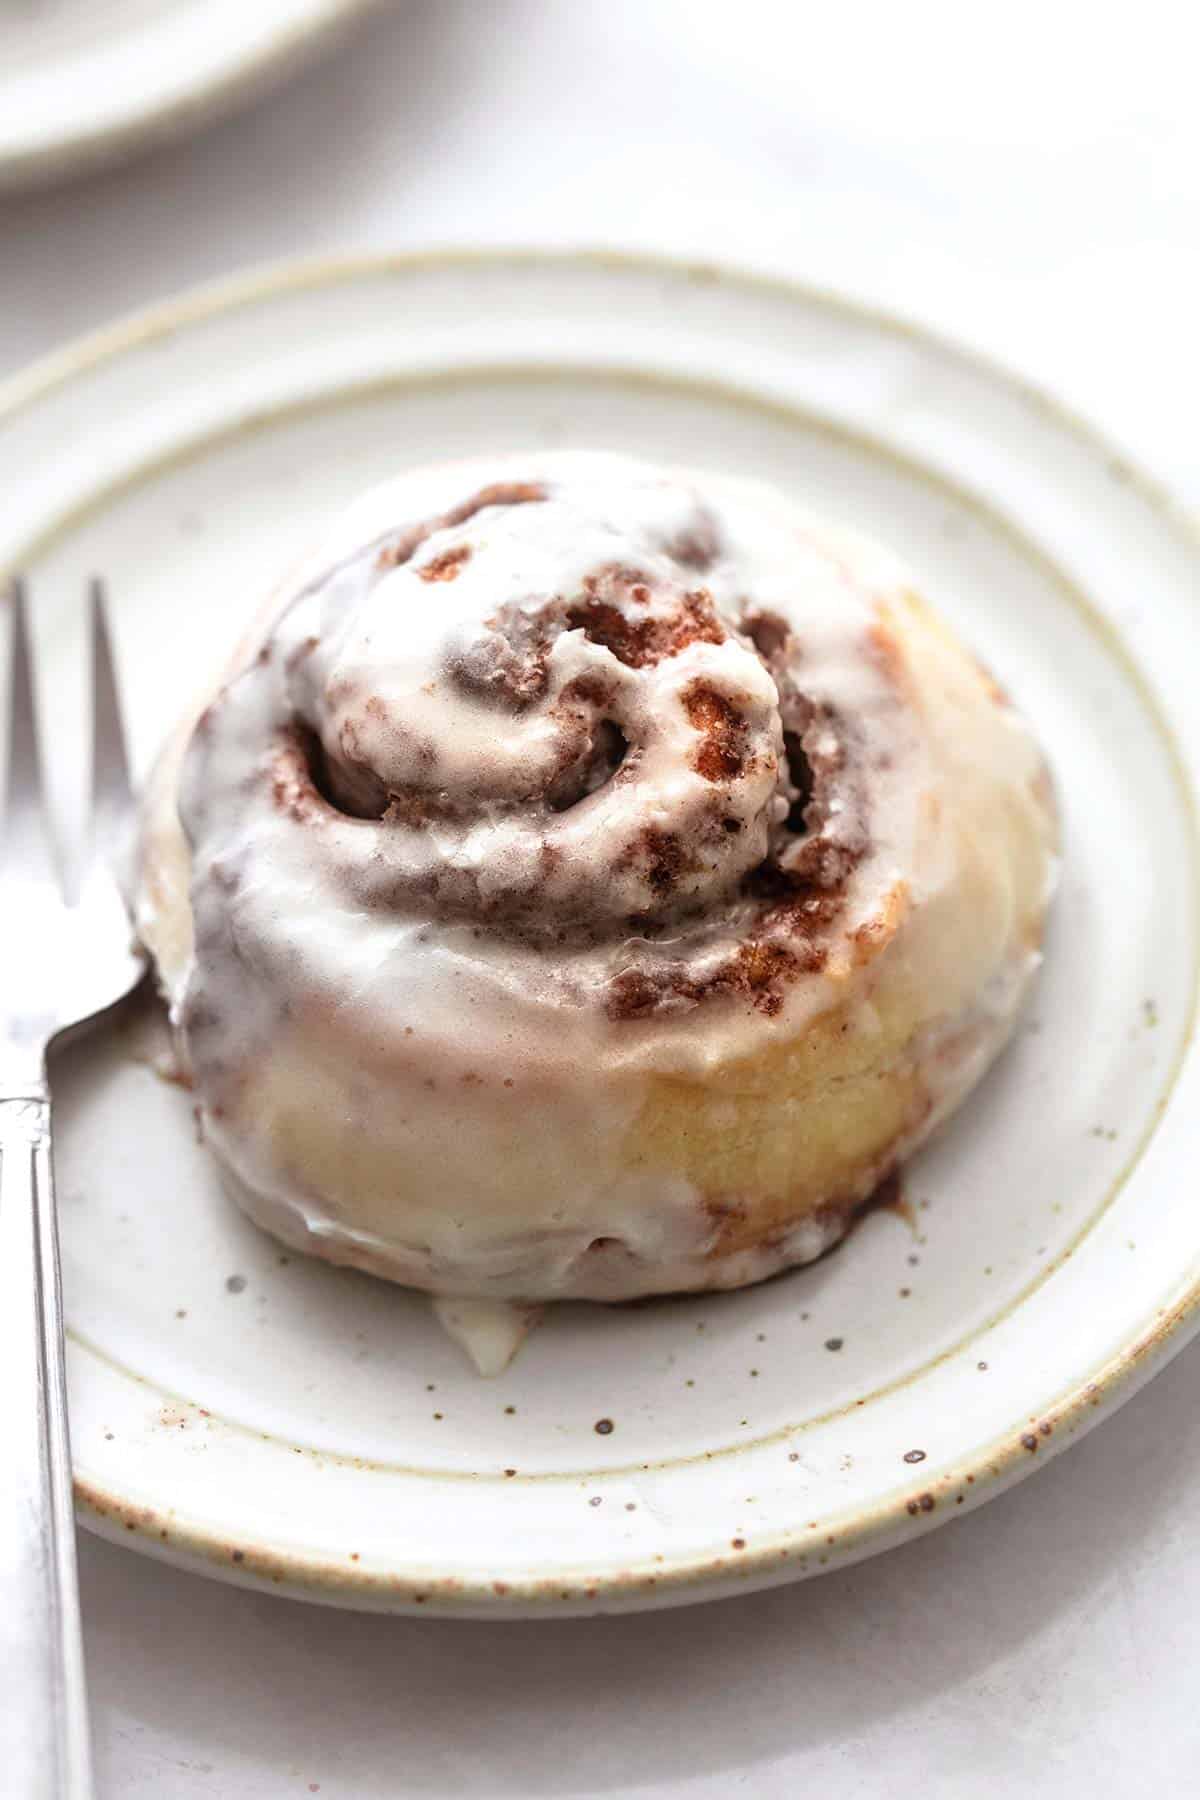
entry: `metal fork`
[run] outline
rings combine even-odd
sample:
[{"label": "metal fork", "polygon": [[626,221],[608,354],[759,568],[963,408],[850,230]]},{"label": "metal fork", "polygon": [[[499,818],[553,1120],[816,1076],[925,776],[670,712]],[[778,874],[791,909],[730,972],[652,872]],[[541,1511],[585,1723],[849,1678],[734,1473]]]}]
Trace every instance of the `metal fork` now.
[{"label": "metal fork", "polygon": [[135,986],[144,970],[118,889],[104,857],[132,806],[103,591],[95,580],[89,594],[93,667],[91,830],[69,901],[56,867],[41,794],[26,594],[18,579],[9,599],[11,688],[7,798],[0,834],[0,1765],[3,1793],[12,1800],[84,1800],[92,1793],[85,1682],[81,1642],[66,1398],[61,1288],[51,1155],[51,1112],[45,1052],[58,1035],[106,1011]]}]

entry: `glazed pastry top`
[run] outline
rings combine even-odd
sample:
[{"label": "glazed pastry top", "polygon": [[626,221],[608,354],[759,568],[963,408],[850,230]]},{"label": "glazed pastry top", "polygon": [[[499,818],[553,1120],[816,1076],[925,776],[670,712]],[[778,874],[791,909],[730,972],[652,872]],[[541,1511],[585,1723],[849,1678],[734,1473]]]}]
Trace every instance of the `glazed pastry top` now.
[{"label": "glazed pastry top", "polygon": [[[503,1042],[514,1063],[544,1064],[578,1049],[631,1068],[698,1071],[748,1053],[828,1007],[883,943],[959,881],[963,857],[992,858],[985,836],[952,828],[965,781],[972,814],[1013,817],[1047,865],[1034,885],[1043,899],[1054,829],[1039,751],[1022,720],[912,596],[905,573],[884,551],[818,524],[769,489],[733,478],[664,471],[612,454],[556,452],[415,471],[364,497],[340,518],[240,658],[240,669],[200,717],[183,760],[178,811],[192,851],[195,942],[156,943],[156,894],[144,893],[140,918],[192,1039],[208,1057],[239,1056],[269,1039],[298,985],[335,1009],[356,1008],[382,1048],[418,1025],[426,1048],[472,1036]],[[1014,955],[1012,918],[997,922],[989,979]],[[1002,831],[993,852],[998,868],[1011,849]]]}]

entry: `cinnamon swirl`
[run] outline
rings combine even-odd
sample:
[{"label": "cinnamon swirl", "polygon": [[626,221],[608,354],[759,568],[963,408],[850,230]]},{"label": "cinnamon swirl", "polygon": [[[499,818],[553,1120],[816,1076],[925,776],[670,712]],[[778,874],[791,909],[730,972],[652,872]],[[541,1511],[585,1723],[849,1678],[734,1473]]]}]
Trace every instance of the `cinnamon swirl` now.
[{"label": "cinnamon swirl", "polygon": [[749,481],[654,468],[613,455],[560,452],[428,468],[394,480],[349,508],[267,609],[224,684],[163,755],[146,803],[137,916],[158,964],[211,1146],[251,1216],[294,1246],[448,1297],[533,1301],[735,1287],[815,1257],[837,1239],[876,1184],[959,1102],[1003,1045],[1034,971],[1055,867],[1055,818],[1045,766],[1029,730],[997,687],[918,598],[893,557]]}]

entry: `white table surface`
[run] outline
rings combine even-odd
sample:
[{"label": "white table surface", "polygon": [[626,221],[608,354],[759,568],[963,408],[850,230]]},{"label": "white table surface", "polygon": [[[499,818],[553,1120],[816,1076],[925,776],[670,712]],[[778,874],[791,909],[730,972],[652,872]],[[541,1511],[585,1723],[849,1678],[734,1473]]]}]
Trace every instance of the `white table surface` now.
[{"label": "white table surface", "polygon": [[[718,4],[705,0],[396,0],[350,44],[281,95],[171,151],[83,183],[0,204],[0,374],[122,311],[245,264],[335,248],[480,241],[613,242],[723,255],[847,288],[947,328],[1045,381],[1103,424],[1193,503],[1199,503],[1200,140],[1194,11],[1181,0],[1037,4]],[[837,1796],[839,1800],[1086,1795],[1091,1799],[1194,1791],[1200,1769],[1200,1419],[1200,1343],[1088,1440],[982,1511],[884,1558],[792,1589],[672,1614],[520,1626],[362,1618],[226,1589],[83,1537],[82,1575],[101,1793],[175,1800],[366,1796]]]}]

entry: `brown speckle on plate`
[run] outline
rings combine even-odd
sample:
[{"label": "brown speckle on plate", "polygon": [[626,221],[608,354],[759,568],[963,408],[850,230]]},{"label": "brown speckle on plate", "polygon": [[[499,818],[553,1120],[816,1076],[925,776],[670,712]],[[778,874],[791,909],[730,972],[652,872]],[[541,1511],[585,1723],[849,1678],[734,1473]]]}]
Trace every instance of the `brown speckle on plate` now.
[{"label": "brown speckle on plate", "polygon": [[611,1418],[604,1417],[596,1421],[594,1425],[594,1431],[600,1435],[610,1435],[614,1429],[614,1424]]},{"label": "brown speckle on plate", "polygon": [[912,1464],[919,1463],[926,1459],[926,1451],[919,1449],[912,1449],[905,1453],[903,1459],[905,1463]]},{"label": "brown speckle on plate", "polygon": [[226,1278],[225,1285],[227,1291],[232,1294],[238,1294],[245,1290],[247,1283],[246,1277],[240,1274],[231,1274]]},{"label": "brown speckle on plate", "polygon": [[831,1352],[838,1352],[844,1347],[844,1339],[836,1336],[825,1340],[825,1348]]}]

